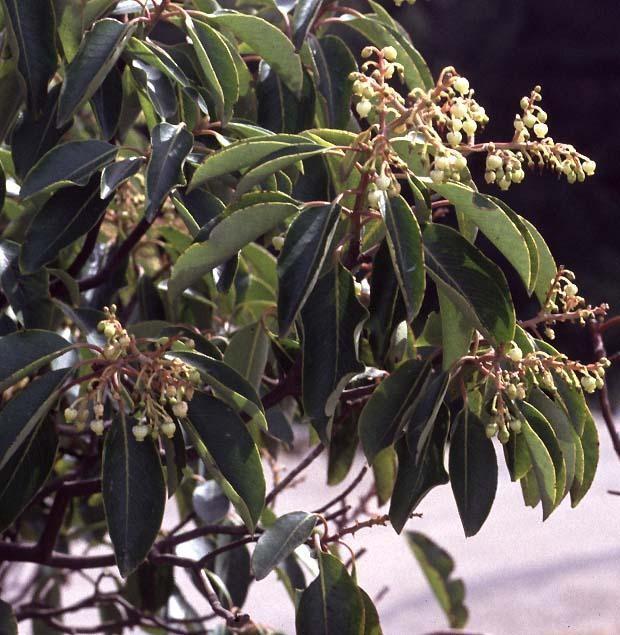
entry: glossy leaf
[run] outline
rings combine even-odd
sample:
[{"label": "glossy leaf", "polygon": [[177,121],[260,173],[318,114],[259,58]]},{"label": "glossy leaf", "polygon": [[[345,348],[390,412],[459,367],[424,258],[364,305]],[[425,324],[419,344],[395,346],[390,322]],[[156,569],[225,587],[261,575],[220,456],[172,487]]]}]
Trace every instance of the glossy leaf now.
[{"label": "glossy leaf", "polygon": [[144,163],[144,157],[132,157],[113,163],[105,167],[101,175],[100,196],[103,200],[108,197],[125,181],[138,173]]},{"label": "glossy leaf", "polygon": [[[543,507],[543,520],[547,518],[555,507],[557,492],[557,476],[556,469],[549,451],[544,443],[528,422],[530,418],[535,421],[540,421],[544,419],[536,409],[524,402],[522,406],[522,411],[527,421],[522,421],[522,430],[532,462],[532,476],[534,477]],[[563,481],[559,490],[563,491]],[[540,427],[544,429],[544,423]]]},{"label": "glossy leaf", "polygon": [[230,500],[250,531],[256,526],[263,508],[265,495],[265,483],[258,451],[243,423],[236,413],[224,403],[202,393],[197,393],[189,404],[188,419],[182,422],[206,468]]},{"label": "glossy leaf", "polygon": [[5,635],[18,635],[18,631],[17,622],[13,611],[10,605],[0,599],[0,631]]},{"label": "glossy leaf", "polygon": [[0,533],[8,528],[34,497],[47,480],[55,460],[58,443],[58,439],[52,421],[44,421],[29,437],[20,447],[0,472]]},{"label": "glossy leaf", "polygon": [[9,39],[13,54],[17,61],[19,71],[25,83],[29,109],[36,113],[40,111],[46,95],[48,83],[55,71],[57,58],[55,46],[55,21],[51,0],[1,0],[9,32]]},{"label": "glossy leaf", "polygon": [[324,98],[327,117],[325,123],[326,127],[347,129],[351,117],[351,105],[352,85],[348,78],[349,74],[355,71],[357,67],[355,59],[346,44],[339,38],[329,35],[319,39],[312,37],[308,40],[318,72],[318,93]]},{"label": "glossy leaf", "polygon": [[92,29],[86,34],[75,56],[65,71],[65,79],[63,83],[59,100],[57,125],[61,126],[68,122],[83,103],[92,97],[103,82],[108,73],[122,53],[126,42],[131,36],[137,25],[129,23],[124,24],[116,20],[107,18],[96,22]]},{"label": "glossy leaf", "polygon": [[273,525],[269,526],[259,538],[252,556],[252,569],[257,580],[263,579],[277,566],[309,538],[318,520],[317,515],[304,512],[291,512],[278,518]]},{"label": "glossy leaf", "polygon": [[379,617],[377,610],[371,598],[364,590],[360,588],[360,592],[362,596],[362,600],[364,605],[364,628],[363,635],[383,635]]},{"label": "glossy leaf", "polygon": [[523,218],[523,221],[533,237],[537,248],[539,259],[539,270],[534,292],[541,306],[545,304],[548,292],[555,277],[557,270],[557,266],[554,258],[542,235],[539,232],[527,219]]},{"label": "glossy leaf", "polygon": [[297,207],[291,202],[270,201],[267,195],[263,201],[236,209],[224,218],[211,232],[208,241],[193,245],[180,256],[175,265],[168,286],[170,294],[173,298],[217,266],[224,263],[248,243],[260,237],[286,218],[297,212]]},{"label": "glossy leaf", "polygon": [[0,338],[0,391],[3,391],[24,377],[29,375],[50,362],[64,353],[70,345],[68,341],[54,332],[39,330],[27,330],[15,332]]},{"label": "glossy leaf", "polygon": [[142,442],[137,441],[131,430],[135,420],[116,417],[106,435],[103,451],[102,482],[103,499],[109,533],[114,549],[117,565],[122,576],[126,577],[144,561],[160,529],[163,518],[166,496],[164,476],[158,452],[152,439],[148,437]]},{"label": "glossy leaf", "polygon": [[585,419],[583,433],[581,436],[581,441],[584,453],[584,471],[583,478],[581,483],[574,483],[570,492],[572,507],[575,507],[583,498],[590,488],[595,476],[599,459],[599,441],[597,429],[595,421],[589,411]]},{"label": "glossy leaf", "polygon": [[236,142],[208,156],[195,172],[189,187],[189,192],[211,179],[234,172],[259,164],[268,156],[282,149],[292,149],[301,144],[307,144],[307,140],[298,136],[281,134],[283,135],[270,135],[253,137]]},{"label": "glossy leaf", "polygon": [[216,482],[212,480],[199,485],[193,490],[192,497],[192,502],[194,510],[202,522],[207,524],[211,524],[219,522],[226,516],[230,507],[229,499],[225,495],[220,487]]},{"label": "glossy leaf", "polygon": [[217,106],[217,115],[224,123],[232,118],[233,108],[239,97],[239,78],[233,57],[222,35],[206,23],[198,21],[194,23],[194,31],[188,29],[207,83],[215,99]]},{"label": "glossy leaf", "polygon": [[[449,412],[444,405],[429,432],[423,428],[418,430],[417,438],[407,443],[403,438],[397,447],[399,463],[397,479],[395,483],[389,510],[390,521],[397,533],[401,532],[410,516],[422,499],[433,487],[447,483],[449,478],[444,466],[444,455],[449,423]],[[408,448],[417,447],[417,454],[412,454]]]},{"label": "glossy leaf", "polygon": [[317,148],[315,144],[309,143],[297,146],[281,149],[264,158],[262,162],[248,171],[240,180],[236,188],[236,196],[240,196],[248,192],[256,186],[264,182],[268,177],[273,175],[277,172],[285,170],[305,160],[324,153],[326,149],[319,147]]},{"label": "glossy leaf", "polygon": [[20,264],[25,272],[33,272],[54,260],[62,249],[80,238],[97,225],[111,200],[110,196],[104,199],[100,198],[99,176],[94,176],[85,188],[70,187],[64,189],[53,195],[34,217],[28,229],[20,258]]},{"label": "glossy leaf", "polygon": [[163,122],[151,131],[152,153],[146,171],[147,205],[144,218],[151,221],[155,218],[170,190],[177,186],[185,183],[185,179],[182,173],[182,167],[193,145],[193,135],[181,124],[177,126]]},{"label": "glossy leaf", "polygon": [[496,493],[498,473],[497,461],[492,441],[486,436],[483,424],[476,415],[467,410],[462,410],[455,421],[450,443],[449,466],[450,482],[466,536],[469,537],[477,534],[489,515]]},{"label": "glossy leaf", "polygon": [[455,305],[473,319],[483,334],[495,342],[507,342],[513,339],[515,327],[515,313],[506,279],[500,269],[454,230],[437,224],[433,224],[426,227],[423,235],[426,267],[430,276],[446,293]]},{"label": "glossy leaf", "polygon": [[157,69],[163,73],[170,79],[185,88],[190,86],[189,80],[182,69],[166,51],[152,41],[143,41],[135,37],[131,37],[127,43],[124,50],[124,55],[129,58],[133,59],[137,59],[152,67]]},{"label": "glossy leaf", "polygon": [[55,85],[47,95],[39,116],[35,117],[32,111],[26,111],[13,131],[11,143],[12,156],[15,167],[16,175],[22,180],[32,167],[50,150],[54,147],[68,129],[70,124],[57,128],[56,123],[58,100],[60,85]]},{"label": "glossy leaf", "polygon": [[232,31],[237,38],[247,44],[255,53],[259,55],[275,70],[290,89],[297,94],[301,93],[303,81],[302,65],[299,56],[296,54],[292,43],[278,28],[260,17],[231,11],[232,12],[222,12],[209,16],[209,21],[214,23],[218,26]]},{"label": "glossy leaf", "polygon": [[325,205],[311,208],[299,214],[290,225],[277,263],[278,281],[278,317],[280,336],[286,335],[315,285],[328,254],[331,243],[336,231],[341,209],[339,205]]},{"label": "glossy leaf", "polygon": [[407,320],[411,322],[418,313],[424,296],[425,286],[424,259],[420,229],[412,210],[402,197],[386,198],[385,215],[385,222],[387,230],[387,239],[395,271],[404,300],[407,312]]},{"label": "glossy leaf", "polygon": [[296,49],[300,49],[313,22],[316,18],[321,7],[323,0],[301,0],[295,4],[292,20],[292,30],[293,32],[292,39]]},{"label": "glossy leaf", "polygon": [[468,617],[468,610],[464,603],[465,593],[465,587],[462,580],[451,578],[454,570],[454,561],[449,554],[426,536],[418,532],[407,532],[407,540],[436,598],[447,617],[452,628],[461,628],[466,624]]},{"label": "glossy leaf", "polygon": [[373,462],[372,466],[377,498],[379,505],[384,505],[390,498],[392,494],[397,475],[398,460],[396,451],[391,445],[377,454]]},{"label": "glossy leaf", "polygon": [[93,95],[90,102],[101,132],[101,137],[106,140],[111,140],[115,135],[119,126],[123,102],[123,93],[122,76],[120,72],[116,67],[112,67],[100,86]]},{"label": "glossy leaf", "polygon": [[374,357],[377,362],[384,360],[389,348],[393,331],[397,324],[405,319],[404,306],[397,279],[394,271],[389,248],[385,239],[381,244],[373,261],[373,272],[370,283],[369,319],[366,326],[369,332],[369,341]]},{"label": "glossy leaf", "polygon": [[564,410],[539,389],[533,388],[528,395],[528,402],[536,408],[545,418],[552,428],[560,448],[566,469],[566,480],[562,496],[566,495],[573,485],[582,482],[584,471],[584,454],[580,439],[569,420]]},{"label": "glossy leaf", "polygon": [[437,292],[440,309],[442,331],[441,335],[442,339],[442,366],[444,370],[449,370],[455,362],[468,353],[472,341],[474,329],[470,319],[454,304],[448,295],[442,288],[438,287]]},{"label": "glossy leaf", "polygon": [[359,420],[359,433],[363,449],[369,463],[373,462],[378,453],[394,443],[399,433],[405,426],[407,422],[407,416],[425,388],[429,375],[430,367],[426,362],[419,360],[408,360],[401,365],[375,389],[362,411]]},{"label": "glossy leaf", "polygon": [[113,161],[118,151],[117,147],[104,141],[90,140],[69,142],[55,147],[42,157],[26,176],[19,195],[24,199],[46,190],[55,189],[72,184],[82,186],[86,185],[94,173]]},{"label": "glossy leaf", "polygon": [[364,635],[364,605],[361,592],[343,565],[335,556],[321,551],[318,555],[319,565],[319,575],[302,594],[297,608],[296,625],[296,635],[306,635]]},{"label": "glossy leaf", "polygon": [[485,235],[489,240],[507,259],[519,274],[526,288],[530,288],[532,273],[529,248],[525,239],[515,224],[504,211],[501,206],[490,197],[483,195],[460,183],[451,182],[436,184],[428,182],[429,186],[446,198],[454,205],[458,213],[462,214],[466,219],[473,222]]},{"label": "glossy leaf", "polygon": [[335,419],[332,431],[329,448],[327,472],[327,484],[331,486],[335,485],[343,481],[349,473],[355,459],[359,443],[357,428],[358,423],[356,413],[352,412]]},{"label": "glossy leaf", "polygon": [[317,281],[301,312],[301,320],[303,327],[303,352],[302,387],[304,411],[311,418],[320,436],[325,439],[329,436],[326,429],[327,421],[333,414],[340,394],[351,377],[365,368],[358,358],[358,340],[362,325],[368,314],[356,298],[351,274],[342,265],[337,265]]},{"label": "glossy leaf", "polygon": [[40,378],[34,380],[7,402],[0,412],[0,428],[2,432],[0,440],[0,471],[9,463],[11,459],[27,441],[41,422],[58,398],[58,389],[68,375],[68,371],[65,369],[47,372]]},{"label": "glossy leaf", "polygon": [[196,368],[202,375],[206,384],[212,388],[217,396],[225,401],[230,406],[236,410],[246,414],[261,428],[266,429],[267,425],[262,403],[256,391],[248,381],[229,365],[210,356],[198,353],[177,352],[174,356]]},{"label": "glossy leaf", "polygon": [[258,390],[262,380],[270,348],[270,339],[261,321],[254,324],[249,325],[237,331],[231,339],[224,355],[224,362],[246,379],[254,389]]}]

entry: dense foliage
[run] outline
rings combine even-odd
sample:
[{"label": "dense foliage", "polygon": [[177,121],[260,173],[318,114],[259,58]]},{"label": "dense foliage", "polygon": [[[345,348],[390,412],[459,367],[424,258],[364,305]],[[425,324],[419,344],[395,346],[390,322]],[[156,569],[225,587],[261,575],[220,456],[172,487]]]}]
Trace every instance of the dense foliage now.
[{"label": "dense foliage", "polygon": [[[111,0],[2,0],[3,57],[0,67],[1,202],[0,275],[0,533],[1,579],[8,580],[16,563],[35,564],[34,584],[0,604],[0,631],[16,632],[16,621],[32,619],[39,632],[120,632],[135,626],[175,633],[273,632],[242,611],[249,585],[275,572],[291,596],[298,634],[381,634],[374,601],[361,589],[345,536],[388,522],[400,534],[430,488],[450,483],[466,536],[477,534],[491,510],[498,482],[497,442],[511,478],[520,483],[526,505],[541,505],[544,520],[566,499],[576,506],[592,485],[598,458],[597,430],[583,394],[603,388],[607,361],[601,341],[593,363],[571,360],[551,345],[557,323],[600,324],[608,307],[586,305],[570,271],[558,266],[536,227],[494,195],[479,192],[469,166],[483,166],[485,186],[505,190],[546,169],[575,184],[594,174],[595,162],[551,137],[539,86],[522,98],[507,141],[479,141],[489,117],[465,78],[449,66],[435,80],[403,29],[380,4],[370,1],[366,14],[338,3],[240,0],[223,8],[214,0],[144,2]],[[463,583],[452,578],[452,559],[426,536],[409,530],[405,537],[453,627],[467,622]],[[276,510],[277,496],[325,451],[328,486],[346,480],[360,446],[366,464],[344,489],[316,510]],[[60,591],[70,578],[91,568],[92,589],[76,606],[63,603]],[[284,477],[277,455],[309,437],[311,449]],[[189,602],[175,572],[184,569],[211,611]],[[506,273],[531,300],[527,315],[517,317]],[[102,624],[72,627],[71,612],[98,607]],[[178,507],[179,523],[162,529],[166,501]],[[479,234],[494,250],[479,247]]]}]

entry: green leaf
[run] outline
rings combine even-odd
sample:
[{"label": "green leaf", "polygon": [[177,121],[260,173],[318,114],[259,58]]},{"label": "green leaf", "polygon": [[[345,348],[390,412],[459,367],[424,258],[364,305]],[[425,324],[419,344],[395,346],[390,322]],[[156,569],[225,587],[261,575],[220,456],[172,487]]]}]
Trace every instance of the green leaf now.
[{"label": "green leaf", "polygon": [[45,154],[28,173],[25,179],[20,192],[21,199],[25,199],[41,192],[69,185],[85,186],[94,173],[113,161],[118,151],[118,147],[101,140],[90,139],[90,140],[68,142],[55,147]]},{"label": "green leaf", "polygon": [[366,309],[356,299],[352,275],[345,268],[338,264],[317,281],[301,312],[301,319],[303,332],[302,396],[305,414],[313,419],[313,423],[323,440],[327,439],[326,420],[332,416],[341,392],[352,376],[364,370],[364,366],[358,359],[358,343],[362,325],[367,317]]},{"label": "green leaf", "polygon": [[395,274],[387,241],[383,240],[373,260],[373,268],[370,283],[369,319],[366,326],[369,332],[369,342],[375,359],[379,365],[386,358],[390,345],[392,334],[397,325],[404,320],[405,315],[404,306],[399,289],[398,281]]},{"label": "green leaf", "polygon": [[[61,355],[69,348],[70,343],[62,337],[53,332],[41,330],[27,330],[15,332],[0,338],[0,393],[24,377],[32,373]],[[4,268],[2,264],[0,260],[0,270]]]},{"label": "green leaf", "polygon": [[211,524],[219,522],[227,515],[230,507],[230,502],[216,482],[211,480],[197,486],[192,493],[192,506],[199,519],[206,524]]},{"label": "green leaf", "polygon": [[479,227],[492,244],[500,251],[513,266],[520,276],[526,289],[530,289],[532,273],[530,253],[526,240],[515,224],[496,201],[489,197],[474,191],[470,188],[460,183],[451,182],[436,184],[427,179],[425,182],[433,189],[449,200],[455,206],[456,211]]},{"label": "green leaf", "polygon": [[265,482],[258,450],[245,426],[236,413],[224,403],[202,393],[197,393],[189,404],[188,418],[183,424],[207,470],[220,486],[223,492],[230,500],[249,530],[253,532],[263,510],[265,494]]},{"label": "green leaf", "polygon": [[232,31],[237,38],[247,44],[255,53],[263,58],[278,74],[289,88],[298,95],[301,93],[303,82],[303,72],[300,58],[295,52],[293,44],[278,28],[260,17],[231,11],[222,11],[208,16],[209,21],[214,23],[218,26]]},{"label": "green leaf", "polygon": [[264,374],[270,348],[270,340],[263,324],[260,320],[259,322],[249,325],[237,331],[232,337],[224,355],[224,362],[246,379],[254,389],[258,391]]},{"label": "green leaf", "polygon": [[194,139],[192,134],[187,130],[184,124],[174,125],[165,122],[156,126],[151,132],[152,152],[146,171],[146,203],[145,218],[150,221],[156,217],[169,192],[176,186],[185,184],[185,179],[182,172],[183,165],[193,146]]},{"label": "green leaf", "polygon": [[16,174],[22,181],[28,172],[47,152],[53,148],[67,131],[71,124],[67,124],[60,128],[56,128],[56,120],[58,100],[61,85],[56,85],[50,91],[47,96],[40,115],[36,119],[32,111],[26,111],[13,131],[11,142],[11,149]]},{"label": "green leaf", "polygon": [[397,465],[398,461],[396,452],[391,445],[377,454],[372,464],[373,474],[375,481],[375,485],[378,502],[380,506],[385,504],[391,497],[397,475]]},{"label": "green leaf", "polygon": [[58,438],[52,421],[46,420],[35,430],[0,472],[0,533],[8,528],[19,515],[47,481],[55,460],[58,443]]},{"label": "green leaf", "polygon": [[257,580],[263,579],[277,566],[309,538],[319,518],[314,514],[301,511],[286,514],[278,518],[259,538],[252,556],[252,569]]},{"label": "green leaf", "polygon": [[393,444],[399,434],[407,423],[407,417],[426,385],[430,371],[430,365],[423,361],[413,359],[403,363],[377,387],[363,409],[359,419],[359,433],[363,449],[369,463],[373,462],[380,451]]},{"label": "green leaf", "polygon": [[115,162],[105,167],[101,174],[100,193],[100,197],[104,199],[110,196],[118,187],[122,183],[133,176],[138,173],[145,161],[144,157],[130,157],[130,158]]},{"label": "green leaf", "polygon": [[103,500],[109,533],[114,549],[117,565],[122,577],[126,577],[144,561],[161,527],[166,499],[166,488],[158,451],[150,436],[138,443],[131,430],[135,420],[120,416],[115,418],[106,435],[103,448],[102,487]]},{"label": "green leaf", "polygon": [[215,267],[224,263],[246,245],[260,237],[286,218],[296,212],[298,208],[291,202],[269,200],[269,196],[264,196],[264,202],[259,202],[235,209],[213,228],[206,242],[192,245],[180,256],[175,265],[168,286],[171,297],[175,298],[186,288],[196,282]]},{"label": "green leaf", "polygon": [[[445,404],[440,410],[430,430],[423,428],[417,430],[417,439],[410,440],[408,445],[404,438],[398,443],[397,448],[399,462],[398,473],[393,492],[389,512],[390,520],[396,532],[400,533],[414,510],[426,494],[434,487],[448,482],[449,478],[444,466],[444,454],[449,424],[449,412]],[[408,448],[417,448],[417,453],[413,454]]]},{"label": "green leaf", "polygon": [[465,313],[461,312],[442,288],[438,286],[437,293],[440,307],[442,347],[442,366],[444,370],[449,370],[455,362],[468,353],[471,345],[474,329],[472,324]]},{"label": "green leaf", "polygon": [[356,455],[359,443],[359,439],[357,431],[357,413],[353,411],[335,419],[328,451],[327,484],[331,486],[336,485],[344,480],[348,474],[351,468]]},{"label": "green leaf", "polygon": [[429,274],[458,308],[466,313],[478,326],[480,331],[493,342],[508,342],[513,339],[515,328],[515,313],[506,279],[499,268],[453,229],[437,224],[432,224],[427,226],[423,234],[426,268]]},{"label": "green leaf", "polygon": [[197,21],[193,25],[193,29],[188,25],[188,18],[186,25],[207,84],[210,88],[217,106],[217,115],[224,124],[232,117],[233,108],[239,97],[239,77],[234,60],[223,36],[207,24]]},{"label": "green leaf", "polygon": [[449,472],[451,485],[466,536],[470,537],[478,533],[490,513],[497,489],[498,469],[496,456],[492,441],[486,436],[483,424],[476,415],[464,408],[456,418],[450,443],[449,464]]},{"label": "green leaf", "polygon": [[292,18],[292,30],[293,32],[292,39],[296,49],[299,50],[302,46],[309,30],[317,16],[323,2],[323,0],[301,0],[296,3]]},{"label": "green leaf", "polygon": [[320,551],[318,555],[319,567],[319,575],[302,594],[297,608],[296,623],[296,635],[364,635],[364,603],[359,589],[343,565],[334,555]]},{"label": "green leaf", "polygon": [[92,97],[112,68],[123,51],[126,43],[138,25],[130,23],[124,24],[114,19],[106,18],[95,23],[92,29],[86,33],[75,56],[65,71],[65,79],[63,83],[59,100],[57,125],[61,126],[68,122],[83,103]]},{"label": "green leaf", "polygon": [[520,434],[511,434],[507,444],[503,444],[503,450],[506,462],[510,475],[512,481],[519,481],[529,473],[532,467],[532,462],[531,458],[524,435]]},{"label": "green leaf", "polygon": [[233,408],[246,414],[251,418],[252,422],[266,430],[267,425],[261,400],[251,384],[235,370],[223,362],[203,354],[186,352],[175,352],[172,356],[177,357],[186,363],[191,365],[199,371],[207,384],[215,391],[216,395],[227,403]]},{"label": "green leaf", "polygon": [[573,485],[582,481],[584,472],[584,454],[580,439],[563,409],[539,389],[533,387],[528,396],[528,402],[536,408],[546,419],[553,430],[563,456],[566,470],[566,477],[564,489],[562,496],[566,495]]},{"label": "green leaf", "polygon": [[544,422],[538,427],[544,431],[549,425],[541,414],[532,406],[523,401],[521,408],[526,420],[522,421],[522,430],[532,462],[532,469],[531,473],[535,480],[543,508],[543,521],[549,516],[555,507],[556,500],[558,491],[563,491],[564,484],[561,479],[561,487],[557,489],[557,479],[558,475],[551,455],[545,443],[529,424],[530,419],[537,423]]},{"label": "green leaf", "polygon": [[576,507],[590,488],[595,476],[599,458],[599,443],[598,434],[595,421],[589,411],[585,419],[583,433],[581,437],[581,441],[584,453],[584,471],[583,478],[581,483],[574,483],[570,492],[572,507]]},{"label": "green leaf", "polygon": [[39,425],[58,397],[58,390],[70,371],[66,369],[47,372],[40,378],[34,380],[7,402],[0,412],[0,428],[2,432],[0,439],[0,472],[9,463],[11,459],[27,441],[33,432]]},{"label": "green leaf", "polygon": [[63,189],[52,196],[33,218],[27,231],[20,255],[20,263],[23,271],[27,273],[34,272],[55,259],[63,248],[71,244],[96,226],[111,200],[111,196],[105,199],[100,198],[99,177],[95,175],[86,187],[82,188],[75,187]]},{"label": "green leaf", "polygon": [[521,218],[533,237],[537,248],[539,259],[539,270],[534,292],[541,306],[545,304],[548,292],[554,279],[558,269],[553,256],[549,248],[541,235],[535,227],[527,220],[527,219]]},{"label": "green leaf", "polygon": [[393,198],[386,198],[385,215],[385,222],[387,230],[387,239],[395,271],[407,310],[407,319],[410,323],[417,314],[424,298],[425,286],[424,257],[420,229],[412,210],[401,196]]},{"label": "green leaf", "polygon": [[128,41],[124,50],[124,56],[133,59],[137,59],[162,72],[170,79],[184,88],[190,87],[190,82],[182,69],[168,53],[162,48],[150,41],[144,41],[132,36]]},{"label": "green leaf", "polygon": [[248,171],[239,181],[236,188],[236,196],[239,197],[264,181],[270,176],[277,172],[285,170],[302,161],[326,152],[325,148],[317,147],[316,144],[306,143],[298,146],[283,148],[265,157],[261,163]]},{"label": "green leaf", "polygon": [[[230,597],[230,603],[225,600],[229,608],[242,607],[245,602],[250,584],[252,580],[250,566],[250,555],[248,547],[244,545],[220,554],[216,556],[213,568],[213,573],[220,578],[224,585],[227,593]],[[237,540],[237,536],[220,535],[216,542],[216,548],[220,548]]]},{"label": "green leaf", "polygon": [[377,610],[369,595],[361,588],[359,590],[361,594],[364,607],[364,628],[363,635],[383,635]]},{"label": "green leaf", "polygon": [[454,570],[454,562],[451,556],[443,549],[424,535],[418,532],[411,531],[406,533],[408,542],[433,592],[449,621],[451,628],[463,628],[467,622],[468,616],[468,608],[464,605],[465,591],[464,582],[460,579],[452,579],[451,576]]},{"label": "green leaf", "polygon": [[55,18],[50,0],[1,0],[9,33],[9,40],[13,54],[16,59],[19,71],[25,83],[28,101],[28,108],[38,114],[45,99],[48,83],[56,71],[57,59],[55,44]]},{"label": "green leaf", "polygon": [[18,635],[18,631],[17,622],[11,606],[0,599],[0,632],[4,635]]},{"label": "green leaf", "polygon": [[327,114],[326,127],[338,129],[347,129],[351,117],[351,106],[352,82],[348,79],[351,72],[357,71],[357,65],[354,57],[342,39],[329,35],[319,39],[313,37],[308,40],[318,71],[318,92],[325,100]]},{"label": "green leaf", "polygon": [[557,375],[554,376],[554,382],[558,392],[554,395],[555,400],[561,404],[569,418],[575,430],[580,437],[583,435],[585,422],[589,413],[586,401],[578,379],[574,373],[570,372],[573,381],[567,381],[563,376]]},{"label": "green leaf", "polygon": [[[202,23],[193,21],[187,14],[184,21],[184,25],[190,39],[197,58],[202,75],[203,81],[209,89],[215,103],[217,117],[224,121],[225,117],[225,102],[223,88],[216,73],[205,45],[213,44],[216,40],[211,36],[211,31],[210,27],[200,29]],[[223,42],[218,42],[225,47],[232,64],[232,58],[226,46]]]},{"label": "green leaf", "polygon": [[[90,101],[91,107],[95,116],[102,138],[106,140],[111,140],[117,133],[122,112],[123,102],[123,88],[122,75],[118,68],[112,67],[102,83],[93,95]],[[176,101],[174,107],[172,114],[176,111]]]},{"label": "green leaf", "polygon": [[315,285],[328,254],[330,246],[338,225],[341,209],[339,205],[324,205],[318,207],[314,207],[300,213],[293,221],[289,227],[284,244],[277,262],[278,284],[278,318],[280,337],[286,335]]},{"label": "green leaf", "polygon": [[308,143],[307,139],[294,135],[281,134],[275,135],[256,136],[233,143],[208,156],[195,172],[188,189],[190,192],[211,179],[259,164],[267,157],[275,152],[285,149],[292,149]]}]

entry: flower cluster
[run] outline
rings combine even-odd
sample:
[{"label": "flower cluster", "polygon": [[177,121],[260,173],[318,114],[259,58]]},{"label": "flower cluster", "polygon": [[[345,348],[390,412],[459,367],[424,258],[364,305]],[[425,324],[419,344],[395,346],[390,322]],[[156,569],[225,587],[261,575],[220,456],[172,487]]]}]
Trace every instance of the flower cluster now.
[{"label": "flower cluster", "polygon": [[497,435],[501,443],[507,443],[511,431],[520,433],[523,418],[517,402],[526,399],[530,391],[535,387],[540,387],[551,394],[557,392],[556,382],[560,379],[574,388],[580,388],[589,393],[602,388],[606,369],[611,363],[604,357],[596,363],[586,364],[568,359],[565,355],[558,353],[551,353],[541,350],[532,350],[525,353],[514,341],[504,353],[494,351],[480,356],[474,360],[486,383],[490,382],[494,392],[488,411],[489,417],[486,427],[487,436],[492,437]]},{"label": "flower cluster", "polygon": [[[114,409],[131,412],[132,417],[139,422],[131,429],[137,441],[143,441],[150,433],[155,439],[160,433],[169,438],[175,435],[176,425],[173,419],[185,417],[196,386],[200,384],[200,373],[177,358],[168,359],[166,355],[171,350],[191,350],[194,344],[192,340],[163,337],[144,349],[138,346],[138,341],[124,329],[116,316],[116,308],[113,304],[110,308],[105,307],[106,318],[99,323],[98,329],[106,339],[106,343],[96,358],[87,360],[88,364],[97,367],[97,377],[88,382],[85,390],[64,412],[66,423],[75,423],[81,432],[90,418],[89,429],[100,437],[105,429],[104,418]],[[105,406],[109,400],[110,408]]]}]

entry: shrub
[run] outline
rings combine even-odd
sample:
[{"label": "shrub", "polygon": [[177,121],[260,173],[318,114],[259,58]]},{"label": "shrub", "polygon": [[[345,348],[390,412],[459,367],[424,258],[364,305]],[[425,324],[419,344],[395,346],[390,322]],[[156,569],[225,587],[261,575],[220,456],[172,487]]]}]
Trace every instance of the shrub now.
[{"label": "shrub", "polygon": [[[549,515],[567,497],[576,506],[591,485],[598,458],[597,431],[583,395],[602,387],[607,362],[602,347],[595,363],[570,360],[550,344],[556,323],[602,321],[607,307],[586,305],[570,271],[557,265],[537,228],[494,195],[480,192],[470,172],[482,169],[488,189],[506,190],[545,168],[574,183],[594,174],[596,164],[569,145],[551,140],[539,86],[521,99],[507,142],[480,141],[488,116],[465,78],[450,66],[435,79],[390,11],[370,0],[368,12],[317,0],[277,5],[264,0],[221,8],[215,0],[145,2],[109,0],[2,0],[5,56],[0,67],[2,198],[0,360],[0,532],[0,561],[37,564],[36,580],[12,606],[1,603],[2,632],[16,632],[15,620],[31,619],[52,631],[116,633],[135,626],[176,633],[210,632],[207,611],[188,602],[174,572],[184,568],[226,630],[268,633],[241,610],[250,584],[275,571],[293,599],[298,634],[380,634],[378,611],[358,583],[345,538],[358,530],[388,524],[401,533],[429,489],[450,482],[466,536],[476,535],[490,512],[497,485],[496,438],[513,481],[519,481],[525,502]],[[467,620],[462,581],[451,578],[451,557],[424,535],[410,530],[406,538],[454,627]],[[366,465],[337,496],[327,493],[319,510],[274,510],[277,497],[322,453],[327,454],[327,484],[338,485],[349,473],[359,445]],[[77,606],[61,603],[60,590],[74,575],[92,569],[102,572],[78,608],[98,607],[102,622],[93,628],[66,625]],[[282,478],[277,455],[306,434],[312,449]],[[166,501],[174,497],[181,523],[162,530]],[[344,504],[368,480],[357,507]],[[176,547],[191,542],[196,557],[178,554]],[[514,291],[529,300],[515,312]]]}]

